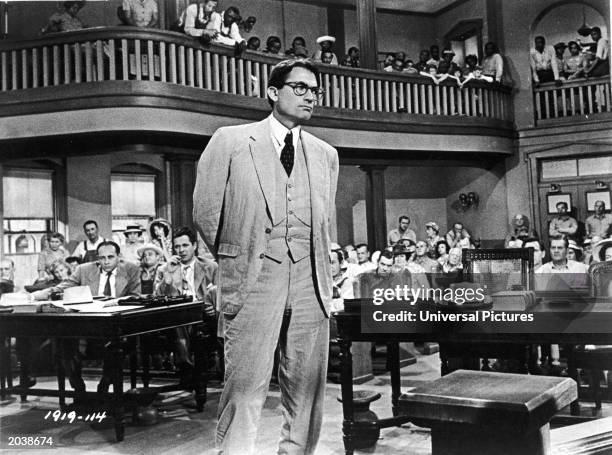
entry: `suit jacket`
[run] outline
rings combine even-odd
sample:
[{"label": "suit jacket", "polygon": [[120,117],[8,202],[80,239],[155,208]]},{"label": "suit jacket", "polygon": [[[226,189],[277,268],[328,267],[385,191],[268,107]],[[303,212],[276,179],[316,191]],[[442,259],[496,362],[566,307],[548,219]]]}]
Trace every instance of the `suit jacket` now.
[{"label": "suit jacket", "polygon": [[[275,197],[283,197],[276,194],[275,160],[279,159],[272,142],[269,119],[260,122],[244,125],[221,128],[214,134],[200,158],[194,195],[194,220],[205,242],[218,261],[219,267],[218,290],[218,306],[223,313],[235,314],[239,311],[260,273],[267,248],[269,230],[284,219],[285,214],[275,213]],[[326,315],[332,298],[332,276],[329,258],[330,244],[330,227],[335,205],[335,197],[338,172],[338,156],[336,150],[330,145],[302,130],[301,139],[309,178],[312,218],[312,245],[318,295]]]},{"label": "suit jacket", "polygon": [[[132,295],[138,295],[141,293],[140,272],[140,268],[134,264],[127,262],[120,262],[117,266],[117,273],[115,280],[116,297],[122,297]],[[73,274],[57,286],[57,288],[65,289],[70,287],[79,286],[89,286],[93,296],[98,295],[101,273],[101,269],[97,263],[86,263],[78,266]]]},{"label": "suit jacket", "polygon": [[[214,299],[212,293],[215,289],[217,278],[217,264],[205,258],[197,257],[194,263],[194,285],[196,294],[195,299],[205,302],[206,310],[208,314],[214,314]],[[182,294],[182,274],[180,266],[172,275],[172,284],[166,284],[164,280],[164,274],[167,268],[166,263],[158,268],[154,284],[154,289],[155,295],[177,296]]]}]

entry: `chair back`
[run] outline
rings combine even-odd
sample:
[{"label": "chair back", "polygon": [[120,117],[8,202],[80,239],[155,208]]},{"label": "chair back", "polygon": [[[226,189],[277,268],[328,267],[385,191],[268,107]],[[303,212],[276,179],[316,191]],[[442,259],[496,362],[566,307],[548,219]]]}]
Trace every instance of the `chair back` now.
[{"label": "chair back", "polygon": [[533,248],[515,248],[513,249],[463,249],[464,280],[479,283],[486,287],[488,293],[492,294],[496,292],[508,290],[533,290]]}]

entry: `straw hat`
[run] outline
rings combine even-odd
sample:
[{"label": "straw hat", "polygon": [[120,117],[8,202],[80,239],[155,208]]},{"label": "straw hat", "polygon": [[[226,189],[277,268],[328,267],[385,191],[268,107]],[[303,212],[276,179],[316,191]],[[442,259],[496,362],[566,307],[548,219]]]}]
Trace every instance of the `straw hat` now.
[{"label": "straw hat", "polygon": [[323,35],[325,36],[321,36],[316,39],[316,43],[319,44],[326,41],[331,41],[329,42],[335,43],[336,39],[335,37],[327,35]]},{"label": "straw hat", "polygon": [[145,251],[150,250],[155,251],[159,256],[163,256],[163,251],[156,245],[152,243],[147,243],[137,249],[137,254],[140,258]]}]

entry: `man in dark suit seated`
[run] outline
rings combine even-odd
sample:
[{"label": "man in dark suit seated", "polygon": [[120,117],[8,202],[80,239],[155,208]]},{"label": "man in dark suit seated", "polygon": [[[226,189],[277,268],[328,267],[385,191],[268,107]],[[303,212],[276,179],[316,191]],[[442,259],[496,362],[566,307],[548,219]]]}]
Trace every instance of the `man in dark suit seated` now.
[{"label": "man in dark suit seated", "polygon": [[373,297],[375,290],[394,289],[399,285],[402,289],[406,286],[411,287],[412,283],[412,277],[409,269],[396,269],[393,267],[394,261],[393,253],[389,251],[383,251],[380,256],[376,270],[369,271],[359,274],[354,284],[354,292],[355,298],[369,298]]},{"label": "man in dark suit seated", "polygon": [[[136,296],[141,293],[140,270],[136,264],[120,261],[120,247],[113,241],[104,241],[97,246],[98,261],[79,265],[73,274],[57,286],[33,293],[35,300],[47,300],[52,292],[60,292],[68,288],[76,286],[89,286],[91,291],[92,295],[102,295],[113,298],[128,296]],[[66,372],[71,385],[76,392],[85,392],[85,384],[81,376],[81,363],[82,355],[75,343],[65,343],[64,359]],[[108,362],[104,362],[103,377],[98,386],[98,392],[106,392],[111,382],[108,370]],[[88,351],[99,351],[101,347],[96,343],[88,343]]]},{"label": "man in dark suit seated", "polygon": [[[171,257],[169,261],[158,269],[154,285],[155,294],[171,296],[188,295],[197,300],[204,302],[203,309],[203,329],[206,333],[214,338],[216,334],[216,317],[214,301],[215,288],[217,273],[217,263],[197,255],[197,238],[195,232],[187,227],[176,229],[173,234],[172,243],[175,255]],[[190,354],[190,341],[192,337],[191,328],[181,327],[174,332],[175,352],[175,364],[182,381],[187,387],[192,376],[193,364]]]}]

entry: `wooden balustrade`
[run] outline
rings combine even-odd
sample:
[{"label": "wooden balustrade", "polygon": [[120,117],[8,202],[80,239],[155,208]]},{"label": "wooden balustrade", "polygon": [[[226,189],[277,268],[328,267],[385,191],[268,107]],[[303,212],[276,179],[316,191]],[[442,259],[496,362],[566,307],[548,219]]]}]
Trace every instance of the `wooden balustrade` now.
[{"label": "wooden balustrade", "polygon": [[559,87],[554,83],[543,84],[534,90],[535,119],[537,123],[542,124],[559,119],[575,120],[579,116],[588,116],[605,113],[612,112],[612,102],[610,84],[610,78],[608,76],[599,78],[577,79],[570,81],[564,81]]},{"label": "wooden balustrade", "polygon": [[[272,68],[281,59],[264,54],[248,52],[239,58],[234,56],[233,49],[219,45],[203,46],[195,39],[178,33],[148,29],[112,27],[53,34],[25,41],[5,41],[0,43],[0,91],[4,92],[62,85],[116,80],[135,81],[157,81],[242,96],[266,97],[266,81]],[[474,82],[460,89],[456,83],[447,81],[435,86],[430,79],[418,76],[325,65],[318,65],[321,72],[320,85],[326,90],[320,105],[330,108],[437,116],[460,116],[479,117],[507,121],[512,120],[511,89],[500,85]],[[606,96],[609,101],[609,83]]]}]

